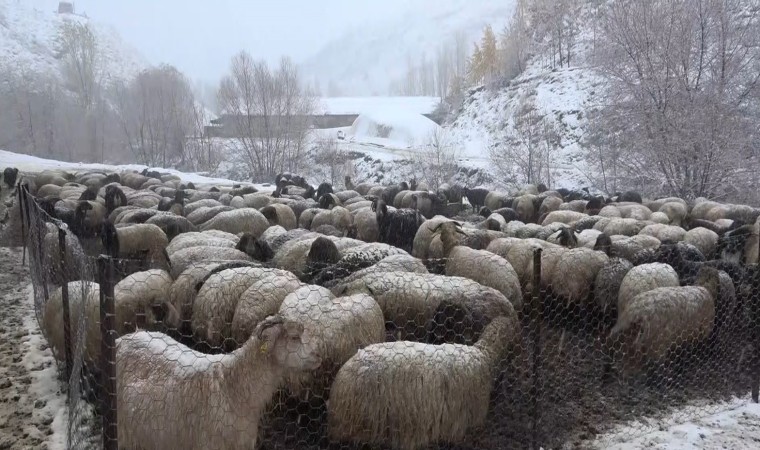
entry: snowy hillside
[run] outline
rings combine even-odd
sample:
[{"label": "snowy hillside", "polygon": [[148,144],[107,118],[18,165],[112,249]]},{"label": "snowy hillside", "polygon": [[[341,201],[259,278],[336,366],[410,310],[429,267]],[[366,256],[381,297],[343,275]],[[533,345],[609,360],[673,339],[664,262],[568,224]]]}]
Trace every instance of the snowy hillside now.
[{"label": "snowy hillside", "polygon": [[52,10],[35,7],[34,2],[14,0],[0,0],[0,68],[12,70],[17,73],[36,73],[59,74],[61,69],[55,55],[57,33],[64,21],[78,21],[90,24],[95,31],[102,60],[102,69],[105,80],[124,79],[130,78],[149,65],[145,59],[133,48],[124,42],[114,29],[87,18],[76,15],[60,15]]},{"label": "snowy hillside", "polygon": [[406,9],[386,20],[357,25],[354,30],[328,44],[320,51],[301,65],[306,79],[318,78],[324,88],[331,81],[339,87],[341,95],[383,95],[388,93],[389,84],[402,78],[407,68],[408,60],[419,61],[424,57],[432,58],[441,45],[452,40],[458,32],[465,34],[468,51],[472,43],[481,37],[484,26],[491,24],[497,31],[502,29],[511,15],[515,0],[448,0],[444,2],[432,0],[416,0],[409,3]]}]

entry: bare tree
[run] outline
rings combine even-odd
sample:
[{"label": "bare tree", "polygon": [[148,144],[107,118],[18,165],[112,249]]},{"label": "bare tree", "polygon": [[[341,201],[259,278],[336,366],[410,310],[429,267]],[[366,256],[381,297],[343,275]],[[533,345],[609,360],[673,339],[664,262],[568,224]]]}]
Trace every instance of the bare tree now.
[{"label": "bare tree", "polygon": [[255,61],[247,52],[241,52],[233,58],[229,75],[222,79],[218,95],[218,100],[223,117],[227,117],[240,149],[244,152],[253,180],[271,180],[275,174],[287,170],[296,171],[300,168],[310,125],[309,118],[316,105],[314,96],[302,89],[296,66],[287,58],[283,58],[278,69],[273,72],[264,61]]},{"label": "bare tree", "polygon": [[489,152],[490,160],[500,177],[505,180],[507,185],[515,185],[528,183],[552,185],[554,175],[551,163],[554,159],[554,155],[561,145],[559,133],[556,128],[554,121],[537,111],[533,103],[528,101],[520,104],[513,117],[514,127],[508,127],[502,143],[491,148]]},{"label": "bare tree", "polygon": [[191,134],[195,125],[195,100],[188,81],[178,70],[170,66],[161,66],[141,73],[127,85],[118,90],[118,102],[121,127],[129,147],[140,162],[147,165],[159,165],[166,167],[171,164],[183,164],[186,155],[184,147],[187,136]]},{"label": "bare tree", "polygon": [[756,167],[756,156],[753,152],[757,126],[755,118],[760,74],[760,47],[757,43],[760,36],[760,2],[753,0],[656,0],[645,2],[634,0],[619,0],[609,4],[605,10],[599,59],[601,69],[609,83],[607,106],[599,116],[602,128],[619,131],[615,136],[616,142],[609,139],[599,144],[608,148],[625,142],[626,158],[622,167],[630,178],[637,178],[649,184],[650,191],[689,197],[722,195],[727,185],[747,182]]},{"label": "bare tree", "polygon": [[343,181],[344,176],[347,175],[347,166],[350,160],[346,152],[339,147],[337,139],[333,137],[318,139],[315,150],[314,159],[316,166],[314,172],[318,179],[329,179],[331,184],[334,186]]},{"label": "bare tree", "polygon": [[424,180],[432,190],[437,190],[441,184],[451,182],[457,171],[457,162],[459,157],[459,153],[456,146],[448,132],[444,129],[439,127],[429,134],[426,141],[421,149],[417,150],[413,155],[412,159],[414,163],[415,173],[419,179]]}]

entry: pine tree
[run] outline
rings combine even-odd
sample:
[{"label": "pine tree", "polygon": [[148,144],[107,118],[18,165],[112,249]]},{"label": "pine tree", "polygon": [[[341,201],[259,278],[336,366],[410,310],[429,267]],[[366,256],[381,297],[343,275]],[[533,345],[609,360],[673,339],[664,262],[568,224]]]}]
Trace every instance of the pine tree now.
[{"label": "pine tree", "polygon": [[490,25],[485,27],[483,36],[481,40],[480,53],[481,51],[481,62],[482,66],[481,71],[481,76],[487,81],[491,80],[498,74],[498,57],[496,37]]},{"label": "pine tree", "polygon": [[482,82],[484,74],[483,67],[483,57],[480,48],[476,42],[474,48],[472,54],[469,59],[468,66],[468,75],[472,83],[476,84]]}]

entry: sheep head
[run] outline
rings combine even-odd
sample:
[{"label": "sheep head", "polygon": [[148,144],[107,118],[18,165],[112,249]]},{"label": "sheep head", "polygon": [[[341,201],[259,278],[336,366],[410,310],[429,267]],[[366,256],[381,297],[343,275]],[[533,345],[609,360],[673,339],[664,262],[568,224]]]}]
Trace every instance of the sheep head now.
[{"label": "sheep head", "polygon": [[235,248],[245,253],[255,260],[262,261],[268,261],[275,255],[269,245],[265,241],[258,239],[251,233],[244,233],[241,237]]},{"label": "sheep head", "polygon": [[609,236],[605,234],[600,234],[597,238],[594,246],[594,250],[603,252],[609,256],[613,256],[611,254],[612,246],[612,242]]},{"label": "sheep head", "polygon": [[301,370],[315,370],[321,365],[322,361],[318,351],[316,342],[302,324],[294,321],[285,320],[280,314],[268,317],[258,324],[253,334],[258,340],[258,352],[271,358],[283,367]]},{"label": "sheep head", "polygon": [[444,256],[448,256],[449,252],[456,246],[459,245],[459,240],[455,234],[459,234],[467,236],[461,229],[462,224],[455,221],[447,221],[439,224],[432,229],[433,235],[439,235],[444,249]]},{"label": "sheep head", "polygon": [[699,270],[695,281],[695,285],[705,288],[710,294],[714,300],[717,300],[720,287],[720,272],[715,268],[705,265],[703,265]]}]

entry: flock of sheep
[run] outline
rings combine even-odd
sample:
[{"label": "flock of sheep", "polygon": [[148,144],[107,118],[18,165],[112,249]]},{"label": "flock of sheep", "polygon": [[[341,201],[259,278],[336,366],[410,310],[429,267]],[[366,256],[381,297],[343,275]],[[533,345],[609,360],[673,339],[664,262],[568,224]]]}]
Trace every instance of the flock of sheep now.
[{"label": "flock of sheep", "polygon": [[[106,253],[119,258],[124,277],[115,286],[118,437],[121,448],[254,448],[259,421],[277,390],[299,398],[325,398],[328,435],[332,441],[416,449],[438,442],[460,442],[485,422],[494,388],[524,338],[521,323],[536,282],[541,288],[546,320],[559,326],[581,326],[609,342],[610,358],[600,364],[600,377],[620,361],[631,371],[664,359],[676,345],[709,345],[710,340],[755,317],[760,209],[699,199],[689,203],[677,197],[644,201],[634,191],[598,198],[585,192],[529,185],[514,194],[444,185],[434,193],[423,184],[355,184],[347,177],[343,191],[323,182],[316,189],[298,175],[278,174],[273,192],[259,192],[252,186],[196,186],[176,176],[148,170],[142,172],[48,171],[22,178],[41,210],[67,225],[66,267],[61,267],[56,225],[49,223],[44,230],[45,277],[56,286],[44,307],[43,330],[58,356],[64,355],[61,284],[68,283],[72,316],[73,335],[84,335],[85,364],[96,368],[100,350],[98,283],[82,276],[88,255]],[[534,279],[534,250],[541,249],[540,280]]]}]

